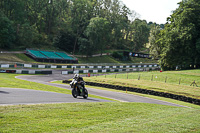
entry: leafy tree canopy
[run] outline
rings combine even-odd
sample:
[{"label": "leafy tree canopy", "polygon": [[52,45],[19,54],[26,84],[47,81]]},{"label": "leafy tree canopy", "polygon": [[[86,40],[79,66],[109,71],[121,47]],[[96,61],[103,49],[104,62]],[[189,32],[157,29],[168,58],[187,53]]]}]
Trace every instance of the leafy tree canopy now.
[{"label": "leafy tree canopy", "polygon": [[165,26],[164,30],[159,31],[159,29],[155,29],[155,30],[151,32],[150,40],[152,49],[153,50],[157,49],[155,54],[160,54],[160,61],[162,68],[167,69],[173,69],[177,66],[185,68],[190,66],[199,66],[200,64],[200,49],[199,51],[200,45],[200,13],[199,15],[200,9],[200,1],[198,0],[183,0],[183,1],[179,3],[179,6],[168,19],[167,25],[166,23]]}]

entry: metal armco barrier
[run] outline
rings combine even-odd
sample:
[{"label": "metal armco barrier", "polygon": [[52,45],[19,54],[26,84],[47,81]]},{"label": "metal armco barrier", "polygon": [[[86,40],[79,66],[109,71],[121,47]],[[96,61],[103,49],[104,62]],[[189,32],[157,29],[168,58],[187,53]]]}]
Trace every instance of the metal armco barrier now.
[{"label": "metal armco barrier", "polygon": [[23,74],[52,74],[52,71],[38,70],[0,70],[0,73],[10,73]]},{"label": "metal armco barrier", "polygon": [[144,71],[159,70],[161,69],[157,67],[153,67],[151,68],[136,68],[130,69],[132,68],[120,69],[97,69],[83,70],[79,70],[71,71],[73,70],[69,71],[63,71],[60,73],[64,75],[67,74],[84,73],[99,73],[114,72],[133,72]]},{"label": "metal armco barrier", "polygon": [[51,65],[35,64],[27,64],[15,63],[13,64],[0,64],[0,68],[53,68],[51,69],[58,68],[67,68],[65,69],[69,68],[74,69],[72,68],[77,69],[77,68],[84,69],[88,69],[86,68],[93,69],[118,69],[122,68],[120,69],[127,68],[145,68],[150,67],[148,68],[154,67],[158,67],[158,65],[154,63],[146,64],[148,63],[142,63],[126,64],[128,65],[123,64],[107,65],[100,65],[102,64],[96,65],[98,64],[92,65],[86,65],[84,64],[80,65],[82,64],[76,65],[63,65],[65,66],[59,65]]}]

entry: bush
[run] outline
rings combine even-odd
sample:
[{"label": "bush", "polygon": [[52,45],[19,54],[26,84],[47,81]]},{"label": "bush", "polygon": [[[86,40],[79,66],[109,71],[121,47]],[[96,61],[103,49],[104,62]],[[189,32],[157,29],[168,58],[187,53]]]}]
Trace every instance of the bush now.
[{"label": "bush", "polygon": [[112,57],[116,58],[121,60],[123,57],[123,55],[115,51],[115,52],[112,53]]}]

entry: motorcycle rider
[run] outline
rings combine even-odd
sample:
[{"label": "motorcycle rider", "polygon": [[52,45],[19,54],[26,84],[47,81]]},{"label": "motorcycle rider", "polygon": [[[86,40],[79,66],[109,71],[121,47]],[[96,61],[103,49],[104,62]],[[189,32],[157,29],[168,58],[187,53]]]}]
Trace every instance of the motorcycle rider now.
[{"label": "motorcycle rider", "polygon": [[[84,87],[82,88],[82,86],[78,84],[80,81],[83,81],[83,78],[79,76],[79,74],[75,74],[71,83],[70,83],[71,88],[73,87],[73,88],[76,88],[77,87],[78,88],[79,93],[82,93],[84,90],[83,91]],[[79,89],[82,88],[82,90]],[[79,86],[78,85],[79,85]],[[77,86],[78,86],[78,87]]]}]

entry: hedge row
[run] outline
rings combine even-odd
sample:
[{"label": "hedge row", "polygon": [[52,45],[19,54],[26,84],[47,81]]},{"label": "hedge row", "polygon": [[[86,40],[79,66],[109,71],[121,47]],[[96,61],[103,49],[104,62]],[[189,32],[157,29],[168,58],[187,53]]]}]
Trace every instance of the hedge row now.
[{"label": "hedge row", "polygon": [[[160,92],[152,90],[143,89],[130,87],[127,87],[116,85],[105,84],[92,82],[86,82],[87,85],[94,86],[102,87],[107,88],[113,89],[126,91],[126,90],[131,92],[135,92],[145,94],[157,96],[169,98],[177,100],[186,102],[191,103],[198,105],[200,105],[200,99],[196,99],[180,95],[173,94],[164,92]],[[63,83],[69,83],[72,81],[64,80],[63,79]]]}]

